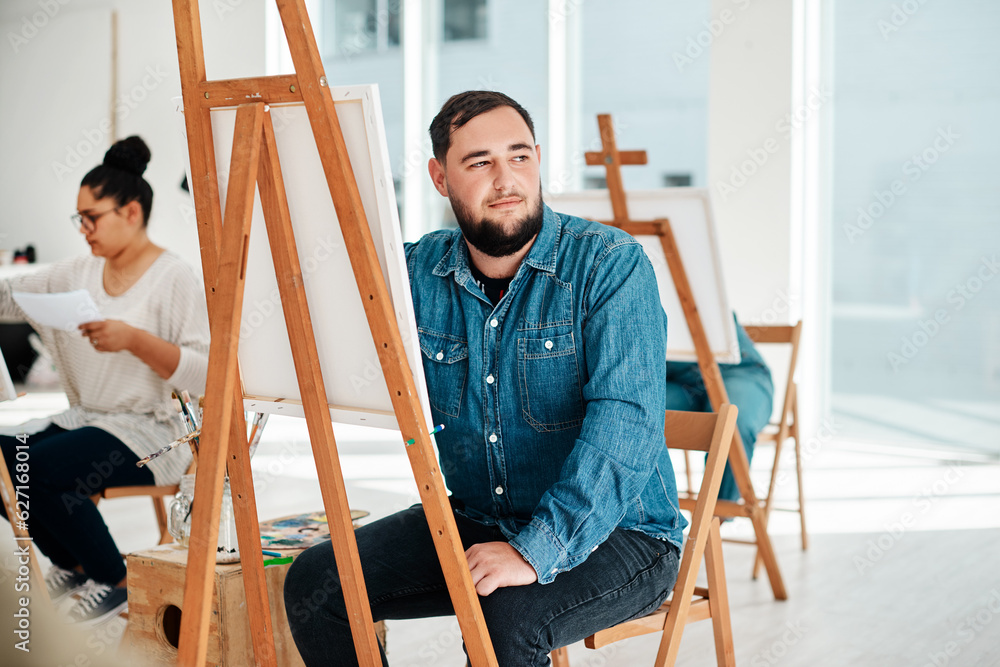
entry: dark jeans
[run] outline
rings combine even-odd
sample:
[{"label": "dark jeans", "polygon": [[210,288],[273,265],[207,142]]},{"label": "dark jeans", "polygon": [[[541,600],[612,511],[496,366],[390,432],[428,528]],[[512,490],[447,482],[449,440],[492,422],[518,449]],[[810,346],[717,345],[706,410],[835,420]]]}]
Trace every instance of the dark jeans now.
[{"label": "dark jeans", "polygon": [[[675,546],[637,532],[617,529],[581,565],[559,574],[550,584],[500,588],[480,600],[499,665],[517,667],[549,665],[548,652],[580,640],[597,631],[656,609],[672,590],[678,571],[678,554]],[[374,620],[421,618],[454,614],[422,507],[418,505],[357,529],[356,536]],[[284,598],[292,635],[306,666],[357,664],[331,545],[328,541],[298,555],[285,579]],[[506,541],[499,530],[456,514],[456,520],[465,550],[477,542]]]},{"label": "dark jeans", "polygon": [[[17,471],[17,438],[0,435],[0,447],[14,483],[18,486],[18,475],[28,474],[28,530],[36,546],[57,566],[70,570],[80,564],[86,575],[100,583],[116,585],[126,576],[126,568],[118,549],[99,511],[89,496],[108,487],[154,484],[153,474],[146,468],[137,468],[138,457],[121,441],[102,429],[91,427],[69,430],[52,425],[43,431],[27,436],[29,457],[26,470]],[[0,512],[6,519],[6,511],[0,502]]]}]

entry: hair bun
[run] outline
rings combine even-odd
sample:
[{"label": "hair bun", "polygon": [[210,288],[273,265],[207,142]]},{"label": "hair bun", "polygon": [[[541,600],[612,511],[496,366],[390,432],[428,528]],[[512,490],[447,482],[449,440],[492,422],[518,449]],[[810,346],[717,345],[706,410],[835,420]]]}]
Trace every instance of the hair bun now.
[{"label": "hair bun", "polygon": [[141,177],[146,168],[151,156],[149,149],[145,143],[140,137],[134,135],[114,143],[105,154],[103,162],[104,166],[127,172]]}]

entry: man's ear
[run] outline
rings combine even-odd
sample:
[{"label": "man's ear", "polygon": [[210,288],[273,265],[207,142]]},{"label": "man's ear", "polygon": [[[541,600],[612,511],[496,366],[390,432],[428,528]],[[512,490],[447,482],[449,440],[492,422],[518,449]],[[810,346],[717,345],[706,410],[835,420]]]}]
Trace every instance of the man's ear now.
[{"label": "man's ear", "polygon": [[428,163],[428,168],[429,174],[434,185],[437,190],[442,196],[447,197],[448,193],[444,165],[436,158],[431,158]]}]

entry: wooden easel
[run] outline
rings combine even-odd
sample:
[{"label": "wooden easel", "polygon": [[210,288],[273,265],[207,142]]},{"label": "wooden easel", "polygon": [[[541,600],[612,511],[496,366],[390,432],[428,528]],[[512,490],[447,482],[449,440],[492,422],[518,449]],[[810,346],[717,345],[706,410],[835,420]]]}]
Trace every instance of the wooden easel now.
[{"label": "wooden easel", "polygon": [[[197,0],[173,0],[173,6],[192,178],[211,331],[206,408],[202,426],[200,458],[187,567],[178,661],[184,667],[202,666],[206,657],[211,590],[224,475],[228,466],[256,664],[276,664],[251,471],[243,419],[237,348],[255,182],[259,192],[305,415],[359,664],[374,667],[381,664],[356,544],[292,228],[268,104],[299,101],[306,109],[402,437],[415,442],[406,449],[469,656],[474,667],[497,666],[496,660],[423,415],[373,243],[304,0],[276,0],[296,72],[292,75],[207,81]],[[237,107],[224,225],[221,211],[210,112],[215,107]]]},{"label": "wooden easel", "polygon": [[[669,220],[633,221],[629,219],[625,191],[621,175],[621,165],[646,164],[646,151],[621,151],[617,149],[612,120],[610,114],[599,114],[598,121],[602,143],[602,151],[585,153],[586,165],[604,165],[614,219],[604,223],[618,227],[634,236],[648,235],[659,236],[671,275],[696,351],[699,366],[710,402],[716,412],[723,403],[729,402],[719,369],[709,345]],[[718,500],[715,512],[720,517],[749,517],[753,525],[760,556],[765,566],[775,599],[785,600],[787,595],[769,535],[764,511],[756,497],[750,480],[749,463],[739,432],[735,430],[728,460],[744,503]],[[696,500],[683,497],[679,498],[681,508],[692,511]]]}]

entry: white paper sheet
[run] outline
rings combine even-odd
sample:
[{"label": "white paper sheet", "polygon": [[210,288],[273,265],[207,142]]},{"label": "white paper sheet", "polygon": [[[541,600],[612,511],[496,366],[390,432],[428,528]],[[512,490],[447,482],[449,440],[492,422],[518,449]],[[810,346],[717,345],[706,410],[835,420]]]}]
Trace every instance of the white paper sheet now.
[{"label": "white paper sheet", "polygon": [[66,331],[76,331],[79,325],[88,322],[99,321],[104,319],[88,291],[81,289],[75,291],[59,293],[38,293],[12,292],[13,298],[29,318],[40,325],[56,328]]}]

